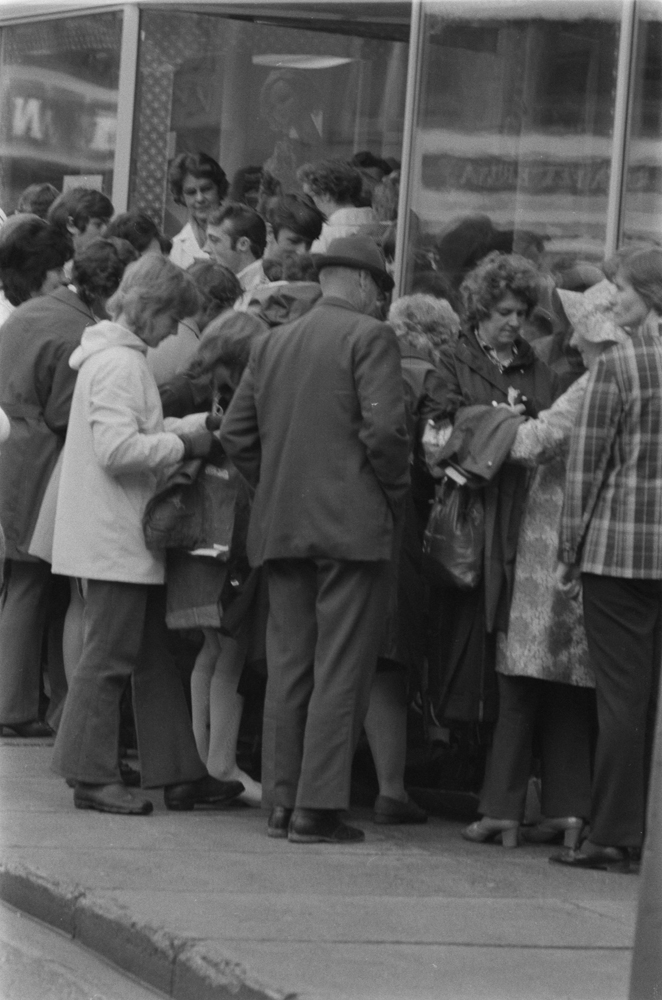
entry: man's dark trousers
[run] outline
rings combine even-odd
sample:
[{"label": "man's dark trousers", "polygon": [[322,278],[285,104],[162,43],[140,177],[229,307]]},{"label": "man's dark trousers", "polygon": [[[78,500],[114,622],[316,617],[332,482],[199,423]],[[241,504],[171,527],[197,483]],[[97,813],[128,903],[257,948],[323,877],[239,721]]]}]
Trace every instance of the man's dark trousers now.
[{"label": "man's dark trousers", "polygon": [[268,674],[263,733],[263,805],[318,809],[346,809],[349,805],[352,758],[367,710],[381,633],[385,619],[389,588],[388,561],[360,562],[319,558],[271,560],[266,562],[270,606],[267,630],[267,656]]},{"label": "man's dark trousers", "polygon": [[662,580],[620,578],[582,573],[584,617],[590,655],[595,673],[598,720],[598,736],[593,777],[590,841],[601,846],[640,847],[643,837],[645,802],[653,741],[660,668],[660,633],[662,622]]}]

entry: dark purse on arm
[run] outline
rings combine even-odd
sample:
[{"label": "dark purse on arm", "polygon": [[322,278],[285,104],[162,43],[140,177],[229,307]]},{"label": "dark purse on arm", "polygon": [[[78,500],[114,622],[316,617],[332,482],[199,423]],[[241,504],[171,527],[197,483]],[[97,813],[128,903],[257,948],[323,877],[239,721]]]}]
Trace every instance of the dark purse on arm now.
[{"label": "dark purse on arm", "polygon": [[482,578],[485,540],[484,513],[482,490],[469,487],[465,476],[448,466],[431,509],[423,540],[423,569],[429,581],[433,584],[467,590],[474,589]]}]

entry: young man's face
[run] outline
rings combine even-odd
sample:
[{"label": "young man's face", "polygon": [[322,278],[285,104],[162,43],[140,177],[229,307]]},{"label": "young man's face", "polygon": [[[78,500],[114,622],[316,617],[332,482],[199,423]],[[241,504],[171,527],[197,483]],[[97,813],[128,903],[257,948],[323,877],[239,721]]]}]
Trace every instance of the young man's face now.
[{"label": "young man's face", "polygon": [[213,261],[229,269],[236,274],[243,268],[245,262],[243,256],[234,243],[231,233],[231,222],[226,220],[218,226],[208,225],[205,243],[203,249],[209,254]]}]

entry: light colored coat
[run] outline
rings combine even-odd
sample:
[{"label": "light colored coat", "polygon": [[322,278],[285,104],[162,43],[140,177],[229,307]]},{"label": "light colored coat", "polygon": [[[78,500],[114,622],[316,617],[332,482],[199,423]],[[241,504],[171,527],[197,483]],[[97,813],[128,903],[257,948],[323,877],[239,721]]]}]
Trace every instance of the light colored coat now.
[{"label": "light colored coat", "polygon": [[588,371],[535,420],[530,420],[520,425],[510,455],[512,460],[538,466],[526,503],[520,529],[513,594],[507,636],[501,631],[498,636],[497,671],[509,675],[529,677],[584,687],[595,687],[594,676],[590,666],[581,599],[573,600],[557,588],[554,573],[557,561],[558,529],[564,494],[566,456],[574,424],[582,407],[589,379]]},{"label": "light colored coat", "polygon": [[[143,510],[159,484],[161,477],[183,458],[184,446],[177,434],[165,430],[158,389],[145,361],[146,346],[134,333],[116,323],[104,321],[87,330],[69,362],[79,372],[72,402],[58,497],[53,550],[53,572],[69,576],[99,580],[160,585],[164,580],[164,561],[160,553],[150,552],[145,545],[142,527]],[[180,420],[170,425],[181,427]]]}]

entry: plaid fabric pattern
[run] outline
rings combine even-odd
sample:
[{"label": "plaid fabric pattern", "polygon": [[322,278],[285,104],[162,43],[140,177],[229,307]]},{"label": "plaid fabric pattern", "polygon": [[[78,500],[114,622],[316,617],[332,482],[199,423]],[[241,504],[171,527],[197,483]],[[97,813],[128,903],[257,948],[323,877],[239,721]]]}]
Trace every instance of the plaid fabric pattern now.
[{"label": "plaid fabric pattern", "polygon": [[580,566],[583,572],[635,579],[662,579],[662,339],[654,333],[643,330],[627,342],[608,349],[600,358],[590,378],[583,406],[571,438],[559,543],[559,557],[563,562]]}]

